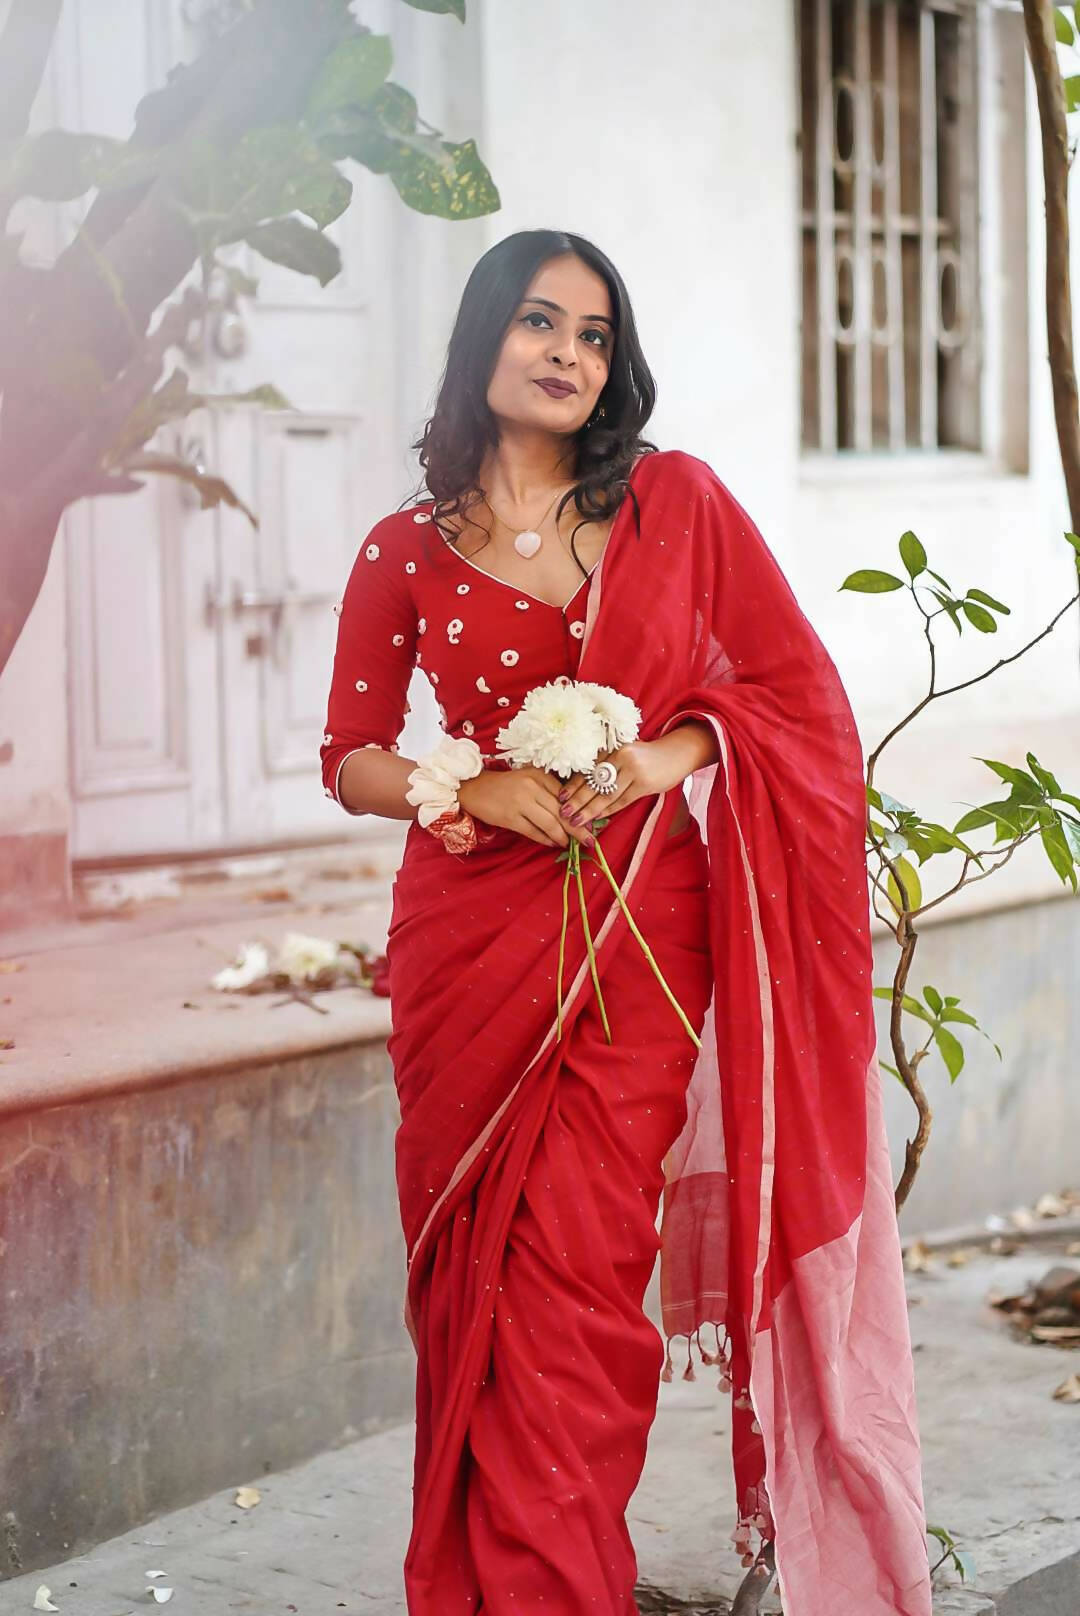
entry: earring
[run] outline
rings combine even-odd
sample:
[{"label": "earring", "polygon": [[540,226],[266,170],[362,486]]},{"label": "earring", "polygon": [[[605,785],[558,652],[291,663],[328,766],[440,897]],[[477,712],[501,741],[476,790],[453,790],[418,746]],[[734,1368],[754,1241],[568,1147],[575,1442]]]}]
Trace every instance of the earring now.
[{"label": "earring", "polygon": [[606,415],[605,406],[599,405],[587,424],[590,427],[598,423]]}]

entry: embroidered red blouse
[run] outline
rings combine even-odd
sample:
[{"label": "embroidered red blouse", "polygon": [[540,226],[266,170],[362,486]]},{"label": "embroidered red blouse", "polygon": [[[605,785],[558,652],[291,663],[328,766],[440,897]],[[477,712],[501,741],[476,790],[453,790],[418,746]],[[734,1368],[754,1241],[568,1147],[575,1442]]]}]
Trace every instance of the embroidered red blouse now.
[{"label": "embroidered red blouse", "polygon": [[383,518],[370,531],[354,562],[338,611],[339,625],[324,737],[320,753],[325,794],[342,803],[337,788],[343,763],[352,752],[369,747],[394,751],[409,708],[407,693],[414,665],[422,668],[434,692],[443,730],[453,736],[472,736],[485,757],[494,757],[496,732],[516,713],[528,689],[563,674],[574,678],[580,660],[589,573],[561,608],[491,574],[459,553],[432,521],[433,500]]}]

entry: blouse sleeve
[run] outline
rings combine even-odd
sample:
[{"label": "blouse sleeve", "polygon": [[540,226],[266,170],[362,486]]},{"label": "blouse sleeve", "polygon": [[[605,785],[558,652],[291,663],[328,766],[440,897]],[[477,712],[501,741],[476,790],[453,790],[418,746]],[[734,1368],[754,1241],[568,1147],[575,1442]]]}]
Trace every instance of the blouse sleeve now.
[{"label": "blouse sleeve", "polygon": [[320,752],[324,792],[352,814],[366,812],[342,804],[338,788],[342,765],[353,752],[370,747],[397,752],[396,742],[408,710],[407,693],[415,661],[417,642],[417,616],[394,517],[385,518],[372,529],[354,561],[339,609],[338,632],[323,740]]}]

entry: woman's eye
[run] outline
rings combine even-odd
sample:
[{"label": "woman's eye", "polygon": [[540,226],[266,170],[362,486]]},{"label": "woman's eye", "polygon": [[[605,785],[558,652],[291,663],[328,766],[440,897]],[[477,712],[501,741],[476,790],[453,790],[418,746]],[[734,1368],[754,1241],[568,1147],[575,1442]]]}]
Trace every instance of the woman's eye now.
[{"label": "woman's eye", "polygon": [[582,334],[588,337],[598,337],[600,341],[593,345],[602,347],[607,345],[607,333],[597,328],[593,328]]},{"label": "woman's eye", "polygon": [[527,323],[533,320],[542,320],[546,324],[550,324],[546,316],[538,311],[532,311],[524,317],[522,323]]}]

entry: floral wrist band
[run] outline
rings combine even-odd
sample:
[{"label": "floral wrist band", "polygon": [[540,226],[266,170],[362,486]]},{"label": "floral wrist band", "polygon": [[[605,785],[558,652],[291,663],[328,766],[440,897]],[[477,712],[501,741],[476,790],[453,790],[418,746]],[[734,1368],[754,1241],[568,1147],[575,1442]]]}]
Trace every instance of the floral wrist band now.
[{"label": "floral wrist band", "polygon": [[424,756],[408,775],[409,787],[405,795],[408,802],[418,806],[418,822],[442,841],[449,852],[470,852],[482,841],[491,840],[494,830],[480,831],[473,817],[460,807],[457,793],[460,782],[480,774],[484,768],[483,757],[475,741],[467,737],[444,737],[433,751]]}]

